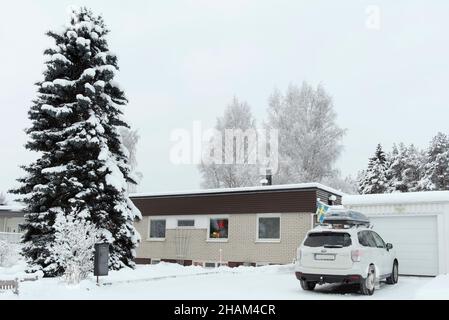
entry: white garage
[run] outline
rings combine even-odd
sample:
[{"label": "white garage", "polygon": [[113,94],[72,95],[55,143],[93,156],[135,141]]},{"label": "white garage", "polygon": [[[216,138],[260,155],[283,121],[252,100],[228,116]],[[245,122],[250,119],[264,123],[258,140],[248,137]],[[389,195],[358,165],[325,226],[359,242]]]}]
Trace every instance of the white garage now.
[{"label": "white garage", "polygon": [[400,265],[400,273],[404,275],[414,275],[431,276],[448,273],[449,257],[449,191],[428,192],[372,195],[352,195],[343,197],[343,203],[346,207],[363,212],[370,217],[375,230],[388,242],[392,243],[397,252]]},{"label": "white garage", "polygon": [[437,226],[437,220],[436,216],[412,216],[408,217],[398,216],[392,216],[390,217],[372,217],[370,218],[375,229],[384,239],[385,241],[393,244],[398,256],[400,263],[400,273],[406,275],[438,275],[438,249]]}]

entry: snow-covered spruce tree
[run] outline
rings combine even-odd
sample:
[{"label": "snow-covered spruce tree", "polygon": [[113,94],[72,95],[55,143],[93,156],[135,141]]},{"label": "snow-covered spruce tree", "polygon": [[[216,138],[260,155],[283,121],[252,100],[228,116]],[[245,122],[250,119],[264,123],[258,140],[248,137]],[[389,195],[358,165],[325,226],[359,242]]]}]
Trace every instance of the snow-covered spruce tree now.
[{"label": "snow-covered spruce tree", "polygon": [[424,166],[424,174],[419,184],[421,190],[449,190],[449,138],[446,134],[439,132],[432,140],[427,152],[426,163]]},{"label": "snow-covered spruce tree", "polygon": [[113,79],[118,69],[116,56],[110,51],[105,37],[109,32],[101,16],[96,16],[87,8],[72,9],[69,24],[60,31],[51,31],[46,34],[55,41],[55,46],[46,50],[45,54],[48,58],[43,80],[37,83],[38,94],[28,114],[32,124],[27,131],[29,138],[26,148],[39,153],[40,157],[33,163],[22,168],[28,173],[25,177],[18,180],[23,185],[12,192],[24,195],[23,200],[26,204],[24,244],[23,254],[28,260],[31,270],[42,270],[46,276],[56,276],[64,272],[61,262],[52,250],[58,232],[65,232],[54,226],[58,214],[71,215],[80,220],[94,225],[101,234],[100,241],[110,243],[110,269],[117,269],[134,265],[135,250],[140,238],[133,225],[134,218],[140,218],[140,213],[126,195],[127,182],[131,181],[126,150],[123,145],[117,128],[128,126],[122,117],[122,108],[127,102],[123,91]]},{"label": "snow-covered spruce tree", "polygon": [[425,152],[417,148],[412,144],[406,150],[404,164],[405,162],[405,167],[402,173],[403,184],[406,188],[408,192],[413,192],[420,191],[419,183],[424,175],[424,169],[426,158]]},{"label": "snow-covered spruce tree", "polygon": [[387,155],[388,160],[388,164],[387,175],[390,179],[386,192],[388,193],[397,192],[407,192],[408,190],[407,186],[404,180],[403,173],[407,166],[406,162],[406,158],[407,148],[403,143],[399,143],[399,145],[394,144],[392,152]]},{"label": "snow-covered spruce tree", "polygon": [[387,192],[413,192],[419,190],[419,182],[423,175],[423,170],[425,158],[423,152],[417,149],[413,144],[407,147],[401,142],[398,147],[394,144],[393,151],[387,156],[389,166],[387,176],[389,177],[390,181]]},{"label": "snow-covered spruce tree", "polygon": [[304,182],[320,182],[329,177],[334,177],[339,173],[335,170],[334,165],[342,150],[341,141],[346,131],[340,128],[336,122],[336,113],[334,109],[332,99],[320,84],[316,89],[304,82],[301,87],[290,85],[285,95],[276,90],[270,98],[269,103],[267,128],[277,129],[279,133],[279,168],[278,173],[274,175],[273,179],[276,184],[280,184]]},{"label": "snow-covered spruce tree", "polygon": [[[202,187],[207,188],[227,188],[251,186],[258,185],[260,180],[258,165],[245,160],[245,155],[243,158],[243,163],[237,161],[238,154],[243,155],[248,154],[250,148],[256,148],[256,145],[249,145],[248,142],[239,144],[235,141],[230,142],[223,139],[221,154],[222,158],[220,162],[201,163],[198,168],[202,176]],[[215,129],[224,138],[226,134],[226,130],[239,130],[243,133],[247,130],[256,130],[255,124],[255,120],[251,112],[250,106],[245,102],[240,102],[235,96],[232,103],[227,106],[222,117],[217,118]],[[226,154],[235,160],[230,163],[226,163]],[[206,150],[214,149],[213,148],[206,148]],[[208,142],[213,144],[213,141]]]},{"label": "snow-covered spruce tree", "polygon": [[376,149],[374,156],[370,158],[367,170],[362,173],[359,182],[359,194],[373,194],[386,193],[388,190],[390,181],[388,177],[388,164],[386,156],[380,144],[379,144]]}]

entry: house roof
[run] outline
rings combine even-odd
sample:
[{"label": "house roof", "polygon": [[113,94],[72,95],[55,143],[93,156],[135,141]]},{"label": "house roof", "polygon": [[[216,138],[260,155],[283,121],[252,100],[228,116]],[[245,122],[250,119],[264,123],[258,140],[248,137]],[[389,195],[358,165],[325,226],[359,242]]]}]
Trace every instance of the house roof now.
[{"label": "house roof", "polygon": [[24,206],[14,206],[0,205],[0,216],[3,217],[23,217],[24,215],[24,211],[23,213]]},{"label": "house roof", "polygon": [[398,193],[382,194],[354,195],[344,195],[342,199],[343,205],[351,206],[366,206],[370,205],[393,204],[427,203],[449,202],[449,191],[425,191],[421,192]]},{"label": "house roof", "polygon": [[19,206],[15,205],[17,206],[0,205],[0,211],[14,211],[19,212],[24,211],[22,210],[26,207],[22,206]]},{"label": "house roof", "polygon": [[162,197],[185,196],[205,195],[218,194],[243,193],[254,193],[268,191],[276,192],[277,191],[305,190],[315,189],[319,189],[342,197],[344,193],[340,191],[324,185],[319,183],[302,183],[300,184],[274,185],[270,186],[243,187],[233,188],[212,189],[190,190],[167,192],[141,193],[130,194],[130,198],[139,198]]}]

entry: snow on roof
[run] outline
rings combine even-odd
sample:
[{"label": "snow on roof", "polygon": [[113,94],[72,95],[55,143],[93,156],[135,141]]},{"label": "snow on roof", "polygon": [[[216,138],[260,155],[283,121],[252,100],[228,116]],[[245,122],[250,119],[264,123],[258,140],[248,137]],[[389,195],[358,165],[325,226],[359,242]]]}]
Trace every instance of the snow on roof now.
[{"label": "snow on roof", "polygon": [[20,206],[16,205],[17,206],[4,205],[0,205],[0,211],[14,211],[18,212],[22,211],[25,207],[24,206]]},{"label": "snow on roof", "polygon": [[335,189],[326,186],[319,183],[303,183],[299,184],[276,185],[266,186],[244,187],[232,188],[212,189],[190,190],[169,192],[155,193],[142,193],[130,194],[130,197],[134,198],[145,197],[160,197],[165,196],[188,195],[211,194],[245,192],[256,191],[279,190],[302,189],[310,189],[315,188],[323,190],[331,193],[336,195],[343,196],[344,193]]},{"label": "snow on roof", "polygon": [[449,202],[449,191],[425,191],[421,192],[398,193],[382,194],[356,195],[344,195],[342,199],[343,205],[350,206],[354,206],[358,205],[362,206],[367,205],[390,204],[424,203]]}]

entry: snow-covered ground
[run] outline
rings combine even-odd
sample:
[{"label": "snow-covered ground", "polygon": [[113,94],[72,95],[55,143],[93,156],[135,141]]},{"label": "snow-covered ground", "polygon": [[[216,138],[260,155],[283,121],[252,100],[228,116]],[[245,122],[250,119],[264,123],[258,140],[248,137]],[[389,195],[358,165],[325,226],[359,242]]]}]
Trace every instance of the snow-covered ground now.
[{"label": "snow-covered ground", "polygon": [[[108,277],[101,277],[101,286],[96,285],[94,277],[84,281],[76,286],[68,286],[59,279],[42,279],[31,282],[21,282],[18,296],[8,291],[0,291],[0,299],[158,299],[162,300],[173,299],[192,299],[197,300],[210,299],[214,300],[231,299],[265,299],[269,300],[288,299],[296,299],[300,300],[315,299],[319,300],[328,299],[449,299],[449,275],[444,275],[436,278],[402,277],[397,285],[392,286],[384,284],[370,297],[359,295],[353,286],[330,285],[318,286],[314,292],[306,292],[301,289],[294,275],[292,265],[284,266],[249,267],[208,269],[200,267],[184,267],[174,264],[162,263],[158,265],[140,266],[135,270],[128,269],[110,273]],[[0,268],[0,279],[22,277],[24,264],[20,263],[11,268]]]}]

